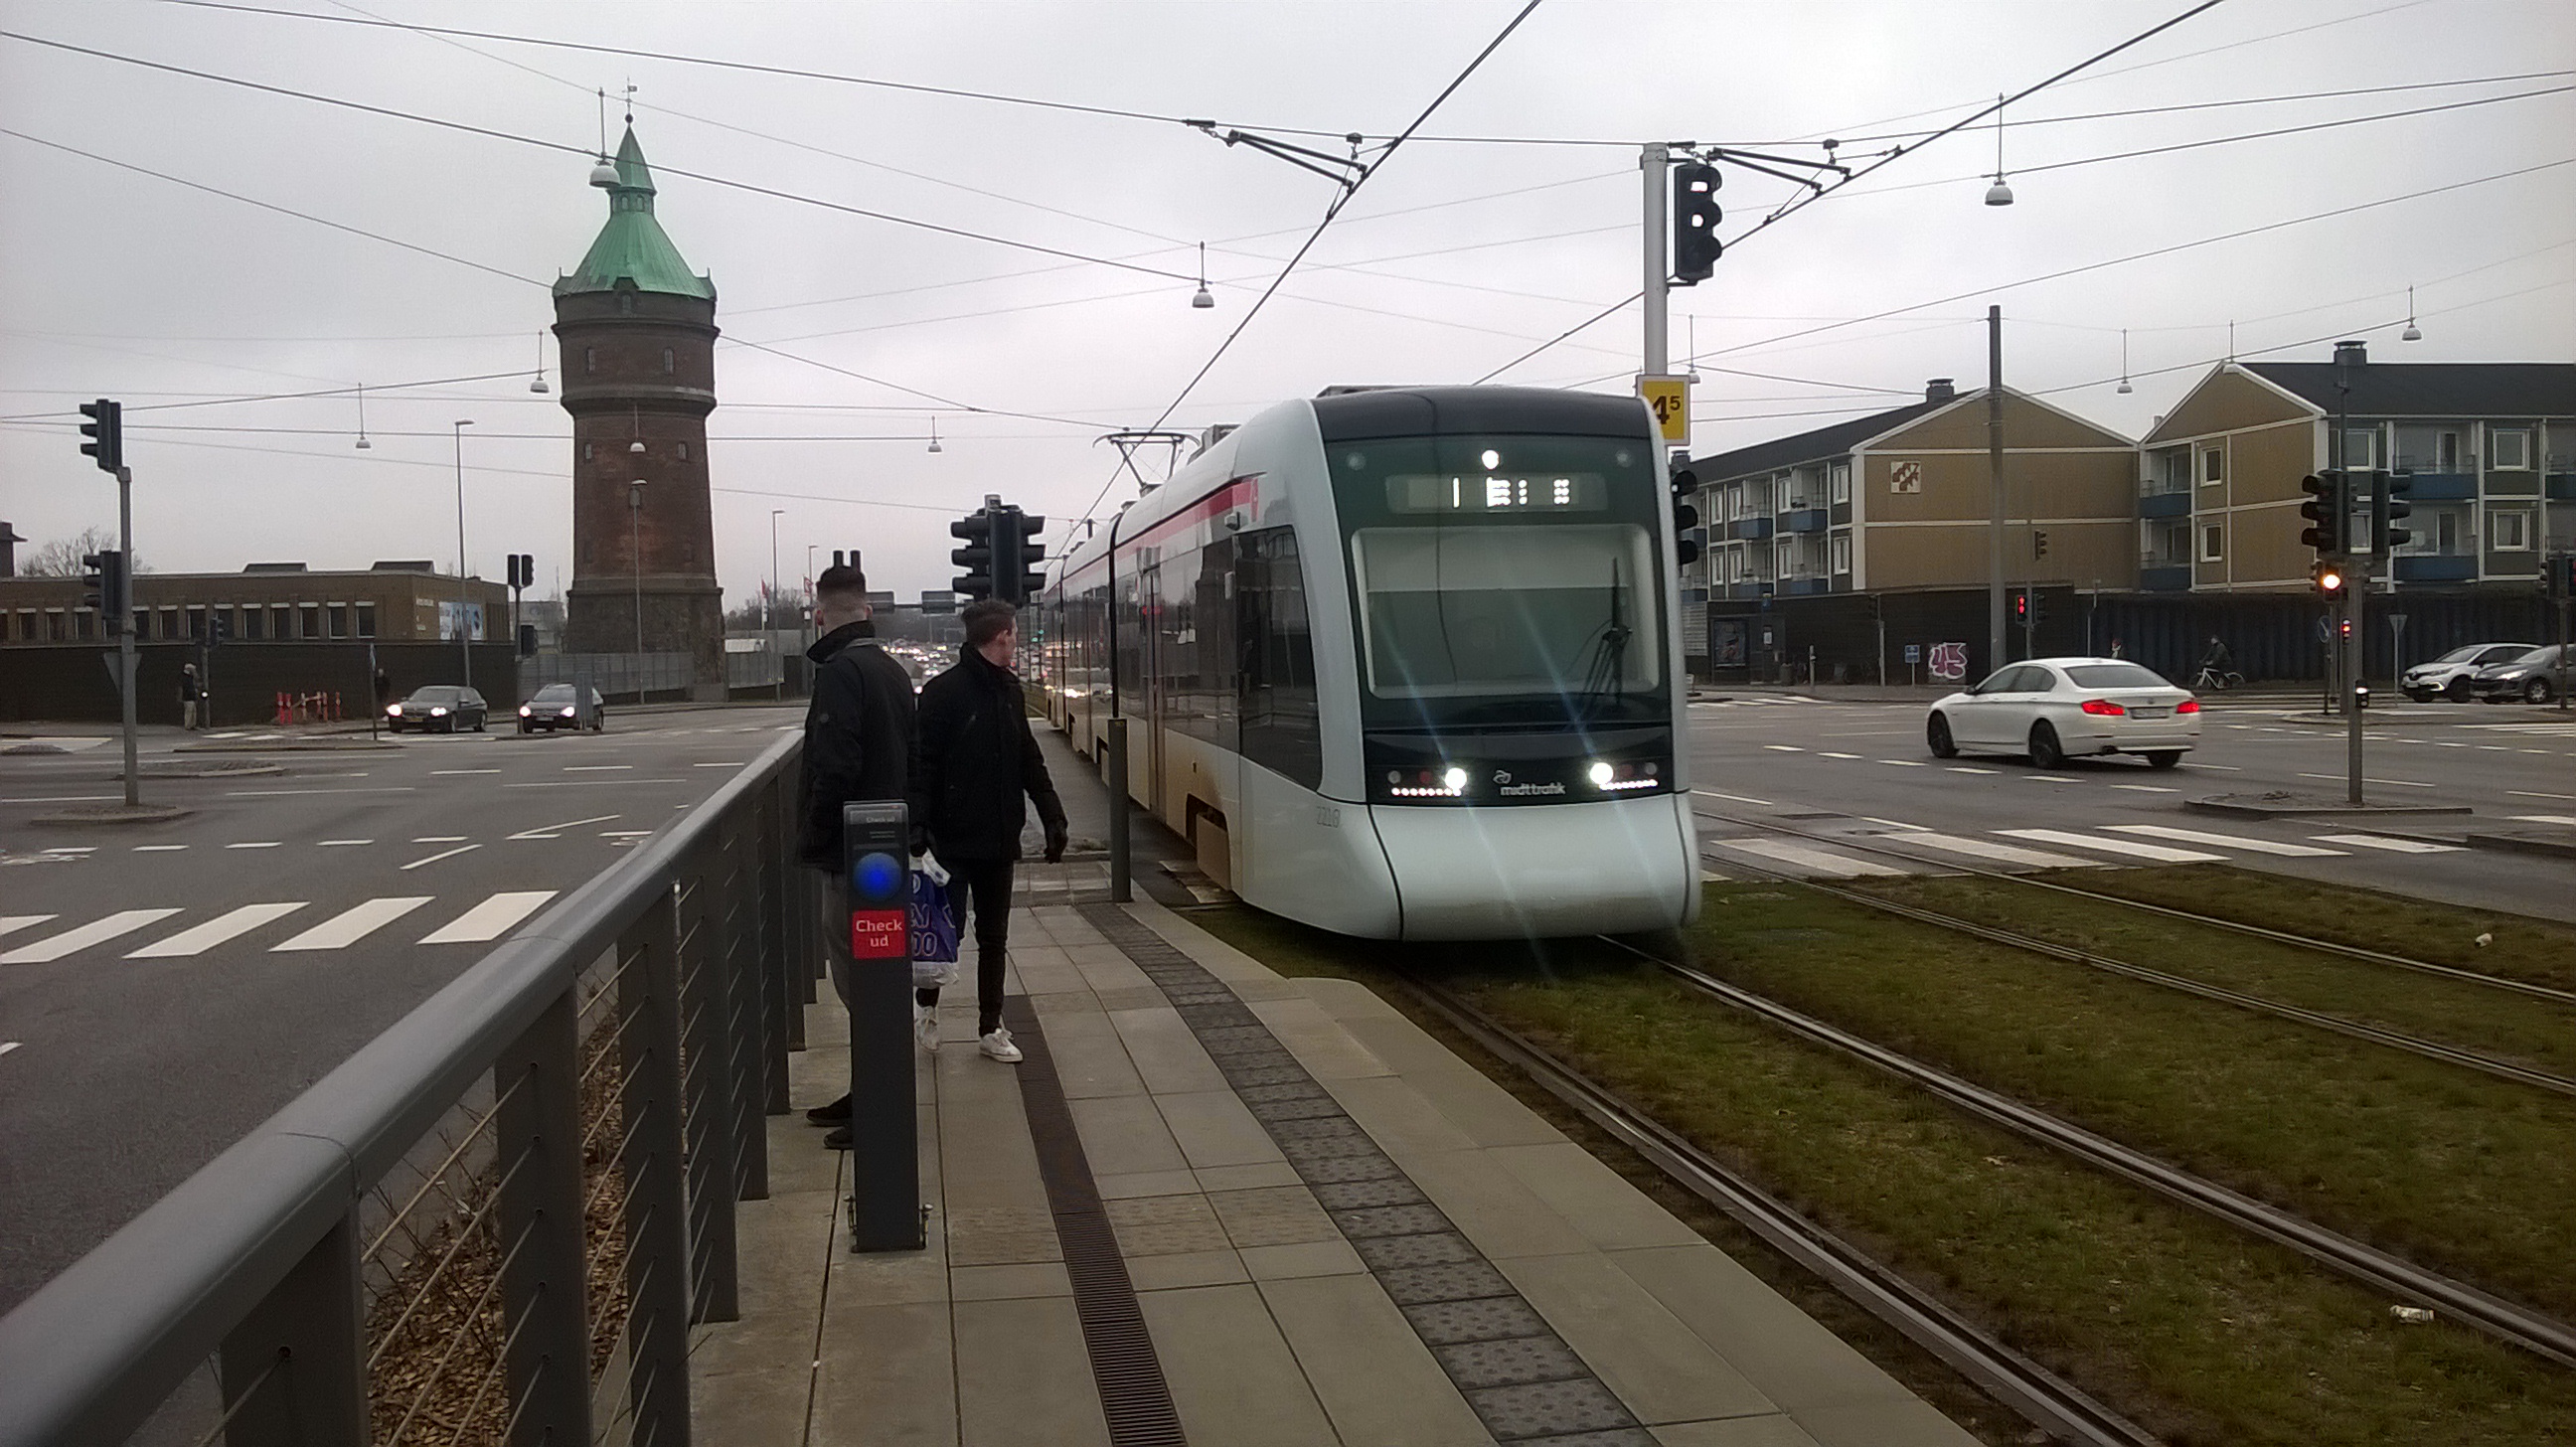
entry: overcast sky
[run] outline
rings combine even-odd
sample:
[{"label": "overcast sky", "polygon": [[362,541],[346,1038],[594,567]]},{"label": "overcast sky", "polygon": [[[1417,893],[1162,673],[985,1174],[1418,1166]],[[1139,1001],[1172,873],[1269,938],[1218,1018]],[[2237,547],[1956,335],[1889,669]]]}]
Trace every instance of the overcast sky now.
[{"label": "overcast sky", "polygon": [[[115,520],[115,486],[73,448],[76,399],[125,399],[138,551],[165,572],[301,559],[320,569],[457,552],[450,422],[467,417],[464,501],[474,570],[497,577],[506,551],[537,556],[541,594],[569,575],[569,418],[530,390],[555,275],[580,259],[606,212],[586,177],[601,125],[595,91],[629,82],[668,234],[719,290],[718,410],[710,420],[717,556],[729,603],[770,576],[771,508],[790,586],[813,548],[863,547],[873,585],[910,593],[948,583],[946,523],[994,492],[1048,517],[1054,546],[1114,475],[1101,432],[1161,417],[1324,213],[1334,182],[1178,124],[849,83],[886,80],[1275,130],[1399,132],[1514,14],[1519,4],[489,4],[256,0],[328,20],[136,0],[0,0],[0,29],[103,54],[0,38],[0,175],[0,515],[38,543]],[[2323,360],[2335,336],[2367,337],[2377,360],[2571,360],[2576,337],[2576,4],[2553,0],[2229,0],[2007,110],[2002,139],[2015,205],[1981,205],[1997,156],[1991,123],[1931,143],[1731,248],[1710,281],[1672,297],[1674,355],[1696,339],[1696,449],[1741,445],[1907,400],[1932,375],[1984,380],[1984,306],[2004,307],[2007,380],[2134,437],[2233,344],[2240,356]],[[1854,168],[2179,14],[2191,3],[1595,3],[1547,0],[1433,116],[1423,136],[1606,141],[1595,145],[1415,140],[1385,161],[1167,425],[1197,429],[1339,382],[1473,382],[1638,289],[1639,141],[1744,144],[1811,160],[1829,135]],[[1627,391],[1641,344],[1633,305],[1500,374],[1500,381]],[[810,79],[349,22],[372,18],[829,73]],[[1789,183],[1730,167],[1723,234],[1736,237],[1792,193]],[[131,64],[138,59],[498,132],[491,136]],[[2117,160],[2117,154],[2436,106],[2447,110]],[[832,209],[858,208],[1093,258],[1080,261]],[[1201,241],[1216,308],[1191,309]],[[2401,345],[2411,284],[2424,340]],[[360,383],[373,450],[355,451]],[[2124,328],[2135,393],[2117,396]],[[326,390],[332,397],[168,405]]]}]

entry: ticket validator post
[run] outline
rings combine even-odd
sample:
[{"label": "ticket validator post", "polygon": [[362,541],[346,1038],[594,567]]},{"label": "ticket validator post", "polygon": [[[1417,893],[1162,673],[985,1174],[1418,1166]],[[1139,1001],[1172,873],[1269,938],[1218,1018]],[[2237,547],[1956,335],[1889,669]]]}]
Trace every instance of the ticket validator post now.
[{"label": "ticket validator post", "polygon": [[913,991],[908,906],[911,891],[907,807],[896,800],[845,803],[841,883],[846,903],[849,956],[846,1002],[850,1021],[851,1249],[856,1252],[922,1249],[926,1244],[926,1214],[919,1183],[914,1039],[911,1018]]}]

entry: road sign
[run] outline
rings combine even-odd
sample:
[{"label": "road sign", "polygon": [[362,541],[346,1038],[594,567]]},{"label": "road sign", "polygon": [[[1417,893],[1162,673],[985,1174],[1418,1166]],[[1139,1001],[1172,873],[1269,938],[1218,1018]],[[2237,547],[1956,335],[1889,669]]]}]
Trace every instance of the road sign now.
[{"label": "road sign", "polygon": [[1908,644],[1903,647],[1903,662],[1910,666],[1918,664],[1922,661],[1921,656],[1922,650],[1920,644]]},{"label": "road sign", "polygon": [[1657,421],[1662,441],[1671,446],[1687,446],[1689,438],[1688,397],[1688,378],[1668,375],[1640,375],[1637,380],[1638,394],[1647,402]]}]

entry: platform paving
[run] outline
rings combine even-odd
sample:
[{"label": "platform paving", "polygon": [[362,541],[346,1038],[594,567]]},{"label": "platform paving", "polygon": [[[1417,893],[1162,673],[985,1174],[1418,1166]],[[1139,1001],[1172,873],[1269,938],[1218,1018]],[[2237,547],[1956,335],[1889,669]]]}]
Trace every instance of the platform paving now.
[{"label": "platform paving", "polygon": [[[1589,1447],[1966,1447],[1972,1439],[1356,981],[1282,978],[1160,906],[1045,903],[1015,915],[1010,989],[1035,1012],[1186,1439],[1197,1447],[1525,1443]],[[808,1047],[791,1059],[793,1114],[770,1120],[772,1195],[741,1207],[742,1319],[697,1328],[691,1382],[698,1440],[734,1444],[1105,1444],[1112,1441],[1015,1070],[975,1051],[971,986],[941,1004],[942,1050],[918,1059],[921,1181],[932,1212],[925,1251],[853,1256],[846,1245],[847,1156],[826,1151],[801,1109],[837,1096],[847,1078],[847,1021],[827,988],[807,1012]]]}]

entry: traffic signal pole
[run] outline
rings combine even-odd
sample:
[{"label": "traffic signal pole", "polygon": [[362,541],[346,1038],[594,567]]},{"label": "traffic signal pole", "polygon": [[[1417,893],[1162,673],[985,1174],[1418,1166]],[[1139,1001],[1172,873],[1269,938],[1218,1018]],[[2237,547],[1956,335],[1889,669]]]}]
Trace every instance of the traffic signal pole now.
[{"label": "traffic signal pole", "polygon": [[137,658],[133,601],[131,525],[131,469],[120,464],[117,469],[120,510],[120,547],[123,557],[123,598],[117,601],[122,708],[122,741],[124,761],[124,803],[129,809],[140,806],[138,748]]},{"label": "traffic signal pole", "polygon": [[1643,245],[1643,344],[1640,369],[1645,376],[1662,376],[1669,362],[1668,321],[1669,268],[1667,254],[1668,220],[1666,210],[1669,161],[1669,146],[1657,141],[1641,146],[1644,206]]}]

